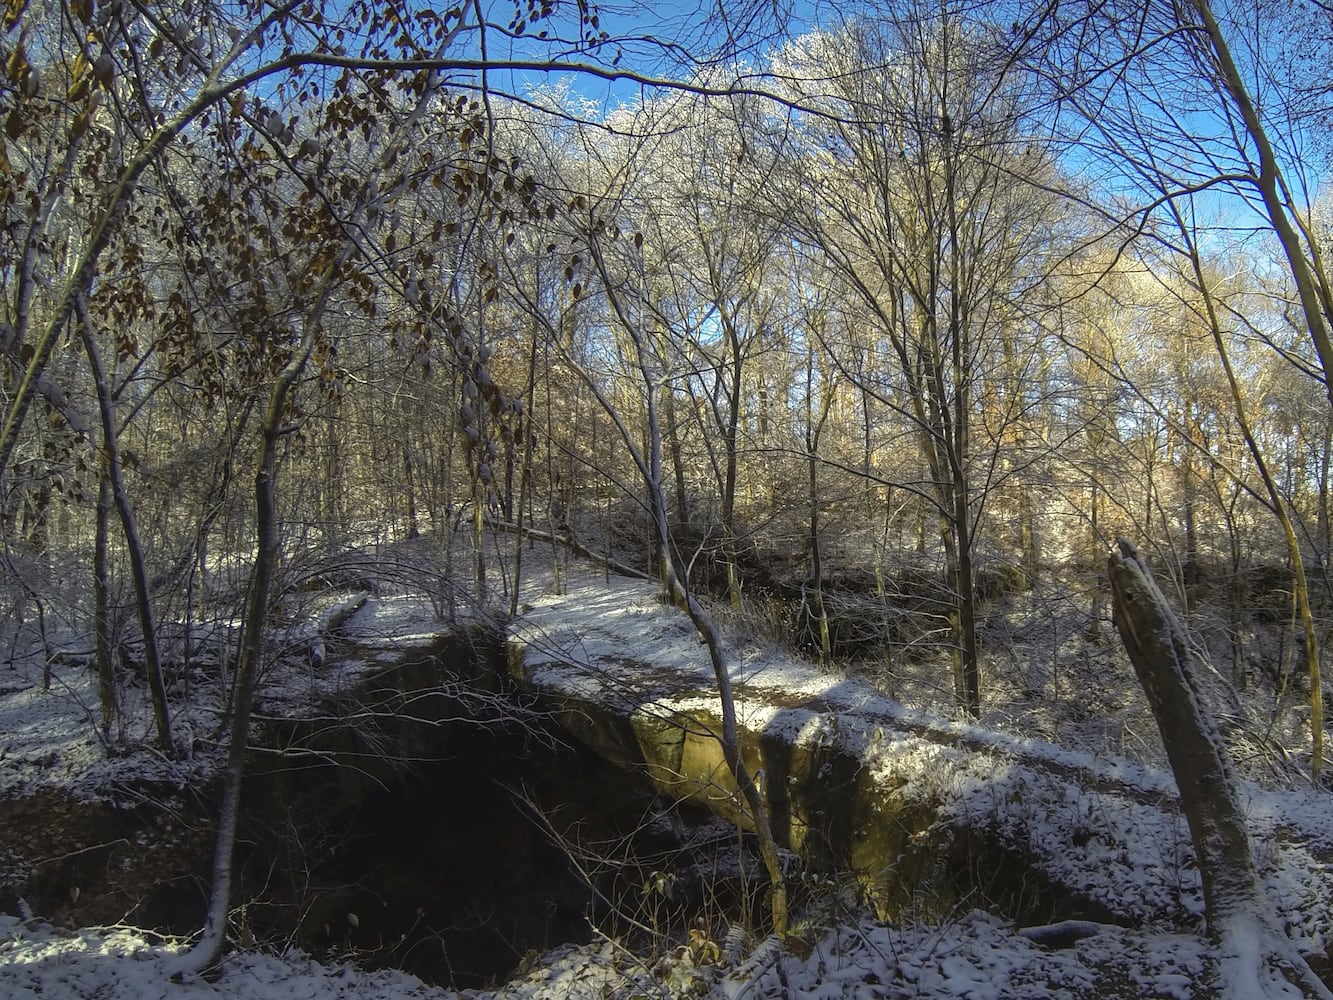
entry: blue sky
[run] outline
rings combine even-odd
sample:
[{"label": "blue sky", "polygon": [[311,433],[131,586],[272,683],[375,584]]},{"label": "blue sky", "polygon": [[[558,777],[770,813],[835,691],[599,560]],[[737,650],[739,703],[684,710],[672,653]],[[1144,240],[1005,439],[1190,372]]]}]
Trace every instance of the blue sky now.
[{"label": "blue sky", "polygon": [[[556,63],[594,63],[607,67],[626,69],[654,78],[678,78],[690,72],[689,58],[724,50],[729,26],[734,36],[756,39],[740,52],[741,57],[756,63],[785,37],[807,31],[830,9],[809,0],[750,0],[743,7],[730,0],[665,0],[659,3],[607,3],[596,7],[599,29],[621,42],[581,51],[534,37],[544,27],[551,36],[570,37],[576,28],[576,5],[570,0],[561,0],[553,19],[529,27],[523,38],[514,39],[493,31],[487,36],[488,54],[491,60],[550,58],[554,54]],[[610,81],[557,69],[547,73],[518,73],[505,70],[492,75],[492,87],[521,94],[526,87],[550,85],[562,79],[584,96],[610,106],[638,99],[641,87],[629,80]],[[508,24],[507,2],[493,6],[491,16],[503,24]]]}]

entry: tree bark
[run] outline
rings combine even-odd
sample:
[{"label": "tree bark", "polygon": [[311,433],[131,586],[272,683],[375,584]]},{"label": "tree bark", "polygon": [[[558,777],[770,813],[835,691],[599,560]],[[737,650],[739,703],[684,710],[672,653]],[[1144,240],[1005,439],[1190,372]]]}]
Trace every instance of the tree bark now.
[{"label": "tree bark", "polygon": [[957,549],[956,560],[952,574],[956,602],[956,637],[961,683],[960,706],[974,719],[980,717],[980,694],[979,651],[976,628],[976,595],[971,518],[967,480],[961,471],[953,484],[954,504],[952,520]]},{"label": "tree bark", "polygon": [[[509,607],[510,618],[515,618],[518,613],[522,576],[522,555],[524,539],[524,514],[527,509],[530,528],[532,517],[530,508],[531,477],[535,439],[532,417],[537,377],[537,361],[539,330],[534,322],[528,358],[528,379],[524,395],[523,407],[518,416],[514,430],[517,439],[522,441],[519,478],[519,494],[517,506],[513,519],[517,528],[514,556],[513,583]],[[534,284],[539,286],[539,276]]]},{"label": "tree bark", "polygon": [[[322,324],[335,286],[343,278],[346,265],[361,248],[353,235],[375,203],[382,203],[387,193],[368,188],[362,192],[347,227],[347,236],[336,253],[316,257],[318,272],[317,294],[304,318],[300,342],[273,381],[263,411],[260,446],[254,479],[257,542],[255,562],[250,578],[235,680],[228,758],[215,842],[211,891],[203,933],[194,946],[166,964],[169,977],[198,974],[216,965],[225,942],[232,893],[234,853],[253,702],[264,657],[270,598],[281,549],[281,525],[277,491],[280,457],[278,443],[298,426],[284,421],[289,398],[309,363],[322,332]],[[369,178],[398,154],[411,130],[438,94],[441,84],[437,77],[429,81],[412,112],[402,121],[398,141],[386,143]]]},{"label": "tree bark", "polygon": [[672,466],[676,499],[676,521],[683,526],[688,526],[691,520],[691,514],[678,416],[675,393],[668,387],[663,403],[667,441]]}]

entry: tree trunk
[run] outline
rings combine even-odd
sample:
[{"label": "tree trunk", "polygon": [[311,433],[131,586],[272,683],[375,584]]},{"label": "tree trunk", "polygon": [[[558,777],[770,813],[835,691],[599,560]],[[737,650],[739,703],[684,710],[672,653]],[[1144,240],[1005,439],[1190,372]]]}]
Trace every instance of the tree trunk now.
[{"label": "tree trunk", "polygon": [[539,331],[534,323],[528,361],[528,378],[522,410],[518,413],[514,429],[514,439],[522,442],[519,476],[519,496],[514,519],[517,530],[514,555],[513,583],[509,607],[510,618],[517,617],[521,591],[525,509],[531,522],[530,498],[531,486],[531,473],[535,440],[532,417],[537,375],[536,366]]},{"label": "tree trunk", "polygon": [[[233,861],[253,701],[264,656],[270,597],[281,549],[277,483],[279,468],[279,441],[294,428],[283,421],[290,394],[309,362],[319,338],[325,313],[336,282],[342,280],[346,264],[360,248],[350,236],[322,267],[317,296],[304,320],[301,342],[273,381],[263,412],[260,450],[255,474],[256,554],[249,585],[235,679],[228,757],[216,834],[211,889],[203,933],[195,945],[166,964],[168,976],[195,975],[217,964],[224,944],[232,893]],[[405,136],[438,93],[438,79],[427,85],[414,111],[401,124]],[[364,192],[347,230],[352,233],[374,200],[384,198],[385,192]],[[382,165],[398,153],[402,143],[390,144],[382,152],[378,162]]]},{"label": "tree trunk", "polygon": [[689,525],[691,518],[683,455],[675,394],[668,388],[663,404],[666,427],[667,440],[673,472],[676,501],[676,520],[678,524]]},{"label": "tree trunk", "polygon": [[816,474],[817,459],[813,449],[808,455],[809,517],[809,547],[811,564],[813,612],[818,625],[821,665],[826,669],[831,666],[832,657],[830,628],[824,598],[822,562],[819,535],[819,499]]},{"label": "tree trunk", "polygon": [[[331,555],[337,552],[344,536],[345,516],[345,504],[343,494],[343,480],[344,466],[338,424],[335,414],[331,412],[324,419],[326,443],[324,455],[325,462],[320,493],[323,497],[323,529],[322,548]],[[412,503],[411,490],[409,484],[408,503]]]},{"label": "tree trunk", "polygon": [[96,525],[93,580],[94,586],[94,624],[95,656],[98,674],[101,733],[104,744],[111,746],[111,726],[116,713],[115,685],[112,663],[109,603],[108,551],[109,518],[111,502],[111,488],[108,476],[104,468],[99,484],[99,493],[96,509]]},{"label": "tree trunk", "polygon": [[413,464],[408,443],[404,439],[403,450],[408,524],[406,538],[409,540],[418,538],[420,533],[416,498],[416,489]]},{"label": "tree trunk", "polygon": [[1318,259],[1311,260],[1318,252],[1317,245],[1307,239],[1310,256],[1297,227],[1300,223],[1299,215],[1292,209],[1288,187],[1263,121],[1208,0],[1193,0],[1193,5],[1201,20],[1212,50],[1210,64],[1233,101],[1259,161],[1259,172],[1255,180],[1264,204],[1266,214],[1283,248],[1312,343],[1320,361],[1326,395],[1333,404],[1333,331],[1330,327],[1330,317],[1333,313],[1333,288]]},{"label": "tree trunk", "polygon": [[32,503],[23,505],[22,531],[26,542],[34,554],[43,558],[48,555],[49,541],[49,522],[48,513],[52,496],[49,484],[44,481],[36,492]]},{"label": "tree trunk", "polygon": [[[543,367],[547,374],[544,384],[545,438],[545,455],[544,462],[549,494],[547,509],[548,528],[553,539],[563,538],[567,536],[559,481],[561,476],[555,466],[554,423],[555,415],[552,390],[553,372],[548,345],[543,346]],[[565,594],[564,575],[562,571],[562,546],[551,544],[553,590],[555,594]]]},{"label": "tree trunk", "polygon": [[949,567],[950,584],[953,589],[954,607],[950,616],[951,624],[956,693],[958,704],[970,717],[976,718],[980,715],[979,652],[976,633],[976,595],[972,537],[967,482],[959,467],[960,463],[954,463],[955,480],[951,487],[952,508],[947,515],[941,515],[941,532]]},{"label": "tree trunk", "polygon": [[[1307,674],[1310,686],[1310,720],[1312,744],[1311,776],[1316,786],[1322,785],[1324,731],[1324,714],[1322,698],[1322,675],[1317,637],[1310,606],[1308,585],[1301,548],[1287,506],[1251,427],[1245,404],[1244,392],[1232,364],[1198,250],[1191,239],[1189,256],[1202,297],[1216,351],[1230,389],[1238,427],[1264,484],[1272,510],[1282,528],[1293,573],[1292,597],[1301,619]],[[1191,234],[1180,213],[1173,208],[1177,224],[1188,239]]]},{"label": "tree trunk", "polygon": [[283,434],[282,417],[287,394],[304,364],[304,357],[293,360],[273,388],[266,410],[255,480],[257,543],[256,559],[248,590],[244,623],[235,681],[228,762],[218,820],[209,906],[201,939],[190,949],[167,964],[168,975],[196,974],[216,964],[225,941],[231,897],[234,852],[253,700],[264,652],[269,599],[280,550],[279,517],[277,499],[278,444]]},{"label": "tree trunk", "polygon": [[738,472],[738,441],[741,405],[741,379],[742,358],[738,334],[728,322],[728,335],[732,356],[730,371],[731,382],[727,398],[728,409],[726,423],[722,429],[725,452],[725,475],[722,500],[722,534],[727,573],[728,599],[733,609],[740,611],[743,607],[742,587],[738,568],[735,523],[735,513]]},{"label": "tree trunk", "polygon": [[485,552],[485,504],[487,496],[487,488],[472,469],[471,493],[473,512],[472,541],[474,548],[474,565],[476,594],[479,605],[485,605],[487,598],[487,568]]},{"label": "tree trunk", "polygon": [[[645,450],[639,452],[632,432],[609,399],[586,372],[578,373],[585,386],[593,393],[625,443],[644,483],[653,542],[668,597],[686,613],[707,648],[718,692],[723,732],[717,734],[724,760],[734,776],[757,837],[760,854],[770,882],[772,926],[776,933],[785,934],[788,928],[788,906],[785,879],[762,793],[745,765],[740,752],[735,699],[729,670],[718,631],[710,616],[686,586],[673,557],[666,497],[662,476],[662,432],[658,402],[664,381],[654,373],[648,340],[626,312],[617,294],[607,296],[615,317],[633,341],[636,362],[645,392]],[[607,288],[614,288],[595,239],[588,245],[599,274]]]},{"label": "tree trunk", "polygon": [[770,881],[772,925],[775,933],[784,934],[788,927],[788,911],[785,881],[762,793],[741,757],[734,696],[728,667],[717,628],[703,607],[684,586],[672,556],[665,498],[660,476],[660,439],[654,407],[651,402],[647,410],[651,430],[649,473],[646,477],[656,534],[657,547],[668,591],[672,599],[688,616],[707,647],[718,690],[723,732],[718,735],[724,759],[735,779],[753,823],[761,857]]},{"label": "tree trunk", "polygon": [[1182,453],[1178,459],[1182,474],[1182,497],[1185,538],[1185,550],[1182,569],[1182,590],[1186,603],[1184,610],[1188,615],[1195,602],[1195,592],[1198,581],[1198,534],[1196,508],[1197,481],[1194,469],[1194,449],[1198,447],[1192,415],[1187,412],[1182,415],[1182,424],[1187,428],[1188,440],[1182,441]]},{"label": "tree trunk", "polygon": [[1239,690],[1244,690],[1248,684],[1244,662],[1244,633],[1246,608],[1244,579],[1242,573],[1243,566],[1242,539],[1236,516],[1236,503],[1240,496],[1240,490],[1234,490],[1229,504],[1223,506],[1227,528],[1229,557],[1228,602],[1228,626],[1231,655],[1231,677],[1233,685]]},{"label": "tree trunk", "polygon": [[824,593],[822,558],[819,534],[819,519],[820,497],[818,486],[818,448],[822,430],[829,414],[833,395],[828,386],[824,388],[818,421],[814,417],[813,393],[814,385],[814,350],[810,346],[807,351],[806,406],[806,440],[809,516],[809,547],[813,592],[813,610],[819,633],[821,667],[830,668],[832,661],[831,638]]},{"label": "tree trunk", "polygon": [[147,570],[134,512],[120,474],[121,460],[114,423],[113,402],[93,332],[92,322],[87,313],[86,302],[81,295],[77,302],[79,327],[94,380],[98,400],[103,439],[104,464],[120,519],[130,563],[135,593],[135,602],[143,642],[144,666],[150,692],[159,745],[168,756],[174,755],[171,723],[160,659]]},{"label": "tree trunk", "polygon": [[1319,552],[1324,565],[1328,565],[1333,555],[1333,520],[1330,516],[1329,492],[1330,488],[1330,460],[1333,449],[1333,414],[1326,415],[1320,458],[1318,488],[1318,528]]},{"label": "tree trunk", "polygon": [[1030,488],[1025,482],[1019,485],[1019,540],[1021,575],[1021,588],[1025,591],[1031,589],[1036,583],[1038,570],[1036,521]]}]

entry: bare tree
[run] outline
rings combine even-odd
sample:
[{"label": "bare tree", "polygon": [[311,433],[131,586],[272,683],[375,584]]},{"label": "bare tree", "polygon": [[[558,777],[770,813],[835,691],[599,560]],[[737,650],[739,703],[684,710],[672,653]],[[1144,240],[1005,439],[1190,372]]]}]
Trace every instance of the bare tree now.
[{"label": "bare tree", "polygon": [[[1229,198],[1258,209],[1281,249],[1315,361],[1309,366],[1289,356],[1319,380],[1333,403],[1333,343],[1330,339],[1333,291],[1308,208],[1297,201],[1307,195],[1287,174],[1301,170],[1298,145],[1287,147],[1285,164],[1273,131],[1277,129],[1299,144],[1298,81],[1279,78],[1281,44],[1274,33],[1288,27],[1279,17],[1264,23],[1262,31],[1245,45],[1245,66],[1238,62],[1233,40],[1250,38],[1250,28],[1221,20],[1210,0],[1192,0],[1187,4],[1125,7],[1098,5],[1043,12],[1022,35],[1022,43],[1057,83],[1061,106],[1085,148],[1111,166],[1130,194],[1118,211],[1106,211],[1107,224],[1125,233],[1127,241],[1147,229],[1164,226],[1164,241],[1180,240],[1198,285],[1206,285],[1199,252],[1198,219],[1205,199]],[[1247,446],[1266,484],[1264,502],[1279,520],[1293,564],[1311,694],[1313,770],[1318,781],[1323,755],[1322,685],[1315,631],[1310,618],[1302,550],[1287,514],[1287,502],[1277,497],[1257,436],[1251,431],[1212,298],[1205,290],[1206,321],[1231,386]],[[1088,27],[1104,40],[1092,51],[1083,51],[1077,38]],[[1249,82],[1251,78],[1265,88],[1262,114]]]},{"label": "bare tree", "polygon": [[980,706],[977,630],[976,558],[979,523],[997,469],[982,464],[981,432],[997,430],[976,421],[986,396],[982,386],[1022,314],[1022,302],[1049,248],[1048,227],[1032,208],[1040,204],[1019,178],[1041,176],[1044,160],[1039,144],[1024,134],[1022,90],[989,27],[946,9],[932,13],[910,7],[893,18],[853,23],[836,36],[815,36],[790,70],[798,86],[821,94],[829,115],[806,121],[806,134],[788,164],[796,184],[821,193],[795,216],[796,232],[820,254],[835,279],[863,304],[895,366],[893,391],[878,390],[874,399],[911,422],[925,463],[926,481],[914,487],[939,512],[941,549],[955,601],[950,623],[958,705],[975,716]]}]

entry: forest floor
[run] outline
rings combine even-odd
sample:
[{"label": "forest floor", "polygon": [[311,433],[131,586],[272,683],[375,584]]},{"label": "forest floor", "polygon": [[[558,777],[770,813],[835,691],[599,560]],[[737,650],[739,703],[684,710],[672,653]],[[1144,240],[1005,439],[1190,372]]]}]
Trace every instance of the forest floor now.
[{"label": "forest floor", "polygon": [[[213,977],[180,984],[165,979],[164,964],[185,943],[121,924],[82,927],[75,904],[60,913],[32,914],[20,899],[0,919],[0,995],[17,999],[308,998],[545,1000],[659,997],[965,998],[976,1000],[1235,997],[1213,980],[1220,956],[1202,931],[1200,886],[1184,825],[1172,807],[1175,783],[1153,761],[1111,757],[1101,745],[1068,749],[1020,735],[1026,712],[1003,698],[979,726],[894,701],[866,686],[864,699],[836,708],[838,730],[861,730],[868,766],[893,767],[901,780],[921,781],[945,815],[978,812],[1105,904],[1115,920],[1057,928],[1025,926],[988,909],[984,898],[958,900],[947,915],[885,923],[864,912],[847,884],[829,883],[784,942],[753,928],[716,926],[657,956],[636,955],[611,938],[531,957],[512,981],[495,990],[446,991],[392,970],[367,971],[351,963],[320,962],[301,952],[237,948]],[[139,783],[183,787],[206,780],[220,765],[220,752],[201,736],[188,759],[168,759],[145,745],[111,756],[95,737],[96,683],[87,665],[55,663],[50,690],[44,689],[41,658],[17,656],[0,674],[0,799],[12,802],[55,790],[72,800],[115,799]],[[524,573],[524,617],[532,626],[579,637],[585,657],[697,666],[703,655],[684,618],[658,601],[653,587],[576,565],[558,594],[548,564]],[[1321,964],[1333,939],[1332,832],[1327,794],[1246,782],[1245,803],[1271,913],[1263,915]],[[380,593],[347,624],[359,643],[396,648],[426,641],[445,629],[428,594]],[[761,635],[730,621],[730,655],[744,702],[746,684],[817,685],[817,672]],[[265,712],[293,711],[350,683],[366,663],[310,668],[293,659],[268,674],[261,697]],[[176,715],[178,730],[204,735],[216,721],[222,694],[199,686]],[[859,716],[890,719],[929,738],[887,746]],[[1298,998],[1304,994],[1277,970],[1269,970],[1266,998]],[[147,705],[121,705],[128,731],[147,732]],[[897,674],[894,693],[909,703],[916,684],[908,673]],[[304,641],[299,622],[286,638],[295,649]],[[19,863],[0,846],[0,868]],[[923,670],[919,689],[940,688]],[[23,873],[5,869],[7,883]]]}]

